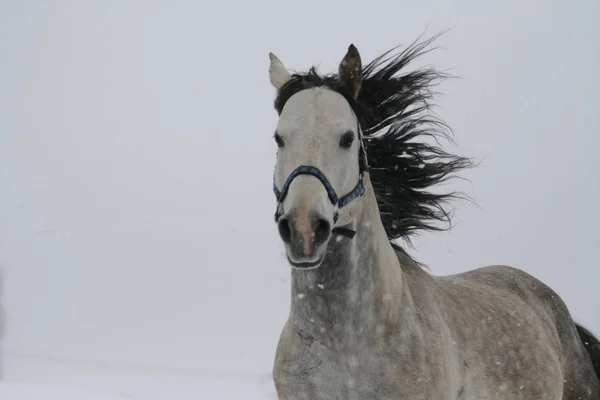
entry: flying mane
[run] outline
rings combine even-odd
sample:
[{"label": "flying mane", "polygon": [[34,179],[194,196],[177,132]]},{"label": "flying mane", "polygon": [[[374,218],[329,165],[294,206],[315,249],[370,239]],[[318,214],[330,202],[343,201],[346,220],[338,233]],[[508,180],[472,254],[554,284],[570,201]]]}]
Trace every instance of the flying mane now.
[{"label": "flying mane", "polygon": [[[318,87],[326,87],[344,96],[357,116],[364,138],[370,174],[380,212],[380,216],[390,242],[400,238],[410,244],[410,237],[419,230],[440,231],[449,229],[451,225],[451,214],[446,208],[451,200],[463,196],[456,192],[434,193],[430,191],[432,186],[446,182],[457,172],[472,165],[469,159],[448,153],[440,147],[438,138],[450,139],[451,131],[440,118],[431,113],[431,102],[434,92],[430,89],[448,76],[433,69],[425,68],[410,72],[399,74],[412,60],[429,51],[427,47],[436,37],[420,43],[415,42],[396,55],[391,54],[396,48],[390,50],[363,67],[363,82],[357,99],[353,98],[349,90],[335,74],[319,75],[313,66],[308,72],[295,74],[278,92],[274,105],[279,115],[289,98],[301,90]],[[442,220],[448,223],[447,229],[438,225]],[[425,143],[425,138],[434,139],[435,144]]]}]

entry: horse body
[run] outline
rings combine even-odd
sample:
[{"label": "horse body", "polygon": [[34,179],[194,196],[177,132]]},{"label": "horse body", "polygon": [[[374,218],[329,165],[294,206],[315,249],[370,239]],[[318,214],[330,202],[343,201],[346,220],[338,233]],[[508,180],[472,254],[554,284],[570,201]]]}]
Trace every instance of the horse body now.
[{"label": "horse body", "polygon": [[332,242],[330,252],[320,268],[308,271],[293,270],[292,303],[290,315],[279,344],[274,372],[275,380],[281,399],[462,399],[599,399],[600,388],[590,367],[584,368],[587,355],[578,337],[566,307],[551,289],[521,270],[503,266],[486,267],[453,276],[436,277],[429,274],[403,253],[387,245],[386,237],[382,236],[383,227],[369,222],[378,220],[374,214],[357,220],[356,242],[344,238]]},{"label": "horse body", "polygon": [[443,309],[448,317],[443,322],[453,329],[463,365],[463,375],[466,398],[549,399],[600,399],[600,382],[595,374],[586,351],[566,306],[555,292],[543,283],[521,270],[506,266],[488,266],[453,276],[436,278],[445,297],[436,303]]},{"label": "horse body", "polygon": [[[432,399],[447,400],[527,399],[600,400],[600,380],[592,364],[600,362],[600,345],[592,335],[574,323],[565,304],[554,291],[527,273],[507,266],[489,266],[450,276],[432,276],[389,239],[417,228],[433,228],[422,221],[439,217],[428,206],[435,208],[445,197],[411,189],[423,189],[465,165],[462,159],[449,157],[439,149],[409,142],[405,138],[413,138],[424,132],[398,102],[414,103],[423,100],[417,89],[429,80],[417,80],[415,75],[393,78],[393,68],[404,65],[408,57],[396,59],[394,67],[375,75],[372,64],[361,71],[372,80],[360,81],[358,52],[351,47],[340,66],[339,78],[348,90],[336,86],[335,80],[287,74],[279,60],[272,55],[271,81],[278,90],[276,105],[280,114],[277,137],[279,149],[275,183],[279,206],[276,216],[292,267],[292,301],[289,317],[280,337],[273,372],[276,389],[280,400],[367,400]],[[388,135],[372,140],[364,151],[360,130],[380,130],[391,119],[397,118]],[[413,85],[414,92],[408,91],[404,100],[385,90],[394,78],[399,86]],[[337,192],[362,193],[342,206],[336,202]],[[360,90],[365,91],[363,105],[371,101],[370,120],[360,113]],[[365,172],[359,168],[358,157],[368,156],[371,166]],[[390,157],[396,143],[406,157]],[[346,141],[351,132],[359,136],[360,143]],[[311,165],[300,172],[309,176],[297,176],[297,165]],[[407,195],[406,204],[394,199]],[[404,214],[389,211],[403,208]],[[354,186],[360,170],[359,184]]]}]

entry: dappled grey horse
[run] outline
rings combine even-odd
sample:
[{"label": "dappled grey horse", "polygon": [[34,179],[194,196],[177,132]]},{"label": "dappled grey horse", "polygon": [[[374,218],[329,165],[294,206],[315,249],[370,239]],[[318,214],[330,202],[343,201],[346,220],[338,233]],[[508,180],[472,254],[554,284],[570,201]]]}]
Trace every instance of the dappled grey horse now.
[{"label": "dappled grey horse", "polygon": [[472,164],[468,159],[447,153],[436,140],[447,134],[447,127],[429,111],[432,87],[443,76],[430,68],[401,73],[406,64],[425,51],[430,41],[414,44],[398,54],[387,53],[363,67],[357,48],[351,45],[336,74],[321,76],[313,68],[305,73],[290,74],[277,57],[270,53],[270,79],[277,91],[275,107],[279,115],[275,138],[278,148],[273,184],[278,206],[274,216],[292,268],[292,300],[290,313],[278,343],[273,373],[278,399],[355,399],[360,400],[415,399],[529,399],[552,400],[600,399],[600,345],[591,333],[574,322],[564,302],[551,288],[523,271],[507,266],[490,266],[455,275],[439,277],[428,273],[394,241],[400,238],[408,239],[413,231],[442,229],[435,223],[449,218],[444,205],[461,194],[431,192],[431,188]]}]

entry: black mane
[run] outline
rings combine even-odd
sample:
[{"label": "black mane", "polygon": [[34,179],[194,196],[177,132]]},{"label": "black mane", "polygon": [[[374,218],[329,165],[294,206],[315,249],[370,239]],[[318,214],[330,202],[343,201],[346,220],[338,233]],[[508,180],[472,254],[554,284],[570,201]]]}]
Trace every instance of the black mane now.
[{"label": "black mane", "polygon": [[[275,100],[275,108],[280,114],[288,99],[300,90],[317,87],[326,87],[343,95],[347,100],[357,116],[363,132],[369,167],[369,172],[376,196],[383,225],[390,240],[401,238],[410,243],[410,235],[419,230],[440,231],[450,228],[450,213],[445,209],[449,201],[462,196],[458,193],[434,193],[428,190],[433,186],[445,182],[461,169],[472,166],[469,159],[448,153],[440,147],[438,138],[450,139],[451,131],[444,122],[430,112],[431,108],[432,87],[448,76],[432,69],[426,68],[402,74],[397,74],[418,56],[427,52],[426,48],[436,37],[424,42],[414,43],[398,54],[389,56],[393,48],[363,67],[363,83],[357,99],[353,98],[347,87],[334,74],[320,76],[313,66],[308,72],[296,74],[280,89]],[[448,221],[448,228],[442,228],[436,224],[441,221]],[[427,143],[423,139],[432,139],[435,144]]]}]

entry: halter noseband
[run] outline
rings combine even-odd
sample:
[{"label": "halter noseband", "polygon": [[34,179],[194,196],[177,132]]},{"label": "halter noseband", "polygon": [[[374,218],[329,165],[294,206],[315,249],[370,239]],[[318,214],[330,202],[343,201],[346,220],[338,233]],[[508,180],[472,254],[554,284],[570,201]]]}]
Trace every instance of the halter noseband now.
[{"label": "halter noseband", "polygon": [[[274,181],[273,188],[277,201],[277,207],[275,215],[275,222],[278,222],[283,212],[283,203],[293,180],[300,175],[311,175],[317,178],[322,183],[326,190],[330,201],[334,207],[333,217],[334,225],[339,217],[339,210],[353,200],[363,195],[365,191],[364,180],[364,174],[368,169],[366,153],[362,139],[360,137],[359,154],[359,180],[355,187],[348,193],[340,198],[335,191],[322,171],[313,166],[299,166],[289,175],[284,184],[281,191],[277,188]],[[357,232],[350,229],[342,227],[333,227],[332,232],[345,236],[352,239]]]}]

